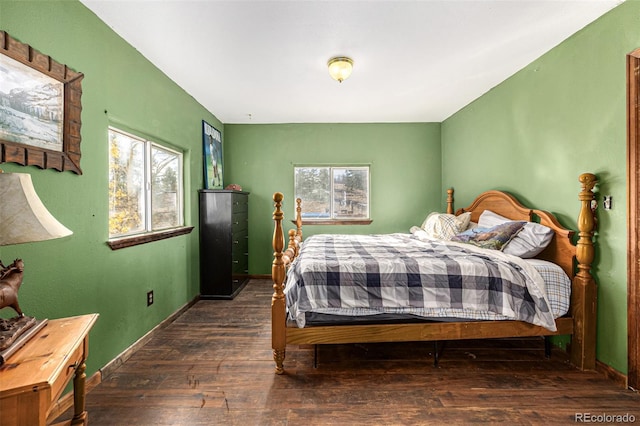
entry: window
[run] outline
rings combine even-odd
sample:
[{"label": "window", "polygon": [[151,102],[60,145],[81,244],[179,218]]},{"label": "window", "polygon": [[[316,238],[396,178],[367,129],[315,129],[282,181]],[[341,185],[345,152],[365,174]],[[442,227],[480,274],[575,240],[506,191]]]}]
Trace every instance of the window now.
[{"label": "window", "polygon": [[326,166],[306,166],[304,167],[294,167],[295,197],[303,199],[302,217],[305,222],[316,221],[365,221],[369,222],[369,166],[342,166],[338,167]]},{"label": "window", "polygon": [[109,239],[155,232],[183,226],[183,157],[181,153],[116,129],[109,128]]}]

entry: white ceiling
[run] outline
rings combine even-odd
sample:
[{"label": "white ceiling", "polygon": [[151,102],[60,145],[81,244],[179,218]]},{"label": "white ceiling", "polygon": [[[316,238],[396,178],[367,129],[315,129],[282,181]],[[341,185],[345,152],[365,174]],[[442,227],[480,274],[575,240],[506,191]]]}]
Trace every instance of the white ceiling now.
[{"label": "white ceiling", "polygon": [[[441,122],[618,4],[621,0],[442,0],[385,1],[367,0],[352,1],[138,0],[80,0],[95,14],[224,123],[248,123]],[[327,60],[337,55],[347,55],[355,61],[353,75],[341,84],[331,79],[327,71]]]}]

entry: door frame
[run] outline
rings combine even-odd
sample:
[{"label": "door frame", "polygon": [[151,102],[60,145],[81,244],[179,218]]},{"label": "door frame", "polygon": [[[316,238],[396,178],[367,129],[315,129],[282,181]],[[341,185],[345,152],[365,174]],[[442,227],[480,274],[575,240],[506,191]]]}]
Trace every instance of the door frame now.
[{"label": "door frame", "polygon": [[640,389],[640,337],[640,279],[640,204],[638,195],[640,190],[640,47],[627,55],[627,177],[628,257],[627,277],[628,297],[628,372],[627,381],[629,388]]}]

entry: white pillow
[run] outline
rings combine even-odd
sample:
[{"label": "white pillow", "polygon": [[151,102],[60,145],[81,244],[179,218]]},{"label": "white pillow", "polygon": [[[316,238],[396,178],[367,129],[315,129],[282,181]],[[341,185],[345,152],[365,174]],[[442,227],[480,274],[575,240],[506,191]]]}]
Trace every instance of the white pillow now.
[{"label": "white pillow", "polygon": [[[503,252],[523,258],[533,258],[543,251],[550,243],[554,235],[554,231],[546,226],[532,222],[527,222],[520,232],[504,247]],[[480,216],[478,226],[489,228],[511,220],[495,213],[489,210],[485,210]]]},{"label": "white pillow", "polygon": [[478,220],[478,226],[485,228],[495,226],[511,220],[507,218],[497,214],[490,210],[485,210],[480,216]]},{"label": "white pillow", "polygon": [[433,212],[427,216],[421,227],[426,232],[429,237],[448,241],[455,235],[465,230],[469,223],[471,215],[469,211],[458,216],[451,214]]}]

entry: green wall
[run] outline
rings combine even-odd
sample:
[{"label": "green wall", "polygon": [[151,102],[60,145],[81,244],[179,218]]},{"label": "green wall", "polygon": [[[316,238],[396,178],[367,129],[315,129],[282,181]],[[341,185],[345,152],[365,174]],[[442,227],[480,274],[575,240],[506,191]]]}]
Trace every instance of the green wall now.
[{"label": "green wall", "polygon": [[[429,212],[442,209],[446,198],[441,192],[440,123],[405,123],[401,124],[311,124],[225,125],[225,183],[238,183],[246,190],[251,192],[249,206],[250,272],[260,274],[270,273],[273,252],[271,245],[273,230],[273,193],[279,191],[285,195],[283,209],[287,220],[294,219],[293,180],[293,166],[300,164],[370,164],[371,182],[371,215],[373,222],[369,225],[337,226],[320,225],[303,227],[305,235],[320,233],[372,233],[407,232],[412,225],[420,225]],[[285,229],[292,228],[293,224],[286,222]]]},{"label": "green wall", "polygon": [[[103,366],[147,332],[198,294],[198,230],[197,189],[202,187],[201,123],[203,119],[222,130],[221,122],[159,71],[80,3],[76,1],[0,1],[0,28],[19,40],[84,74],[82,102],[82,176],[9,164],[0,165],[7,172],[25,172],[31,174],[36,189],[44,203],[57,219],[74,232],[73,236],[47,242],[1,247],[0,257],[6,264],[19,257],[24,259],[26,267],[24,282],[20,292],[20,303],[25,313],[41,318],[56,318],[96,312],[101,315],[91,334],[91,347],[87,373],[91,374]],[[106,245],[108,234],[108,170],[107,127],[111,124],[123,127],[185,151],[186,223],[197,228],[189,235],[114,251]],[[154,289],[155,304],[146,308],[146,293]],[[14,313],[6,308],[1,315],[10,317]]]},{"label": "green wall", "polygon": [[613,210],[603,211],[600,194],[599,222],[596,245],[597,254],[593,270],[598,282],[598,330],[597,359],[622,372],[627,372],[626,190],[626,55],[640,45],[640,1],[628,0],[442,123],[443,187],[455,186],[458,206],[468,204],[479,191],[494,188],[511,191],[529,205],[546,209],[558,214],[565,226],[577,229],[579,173],[594,172],[600,180],[599,193],[613,196]]}]

